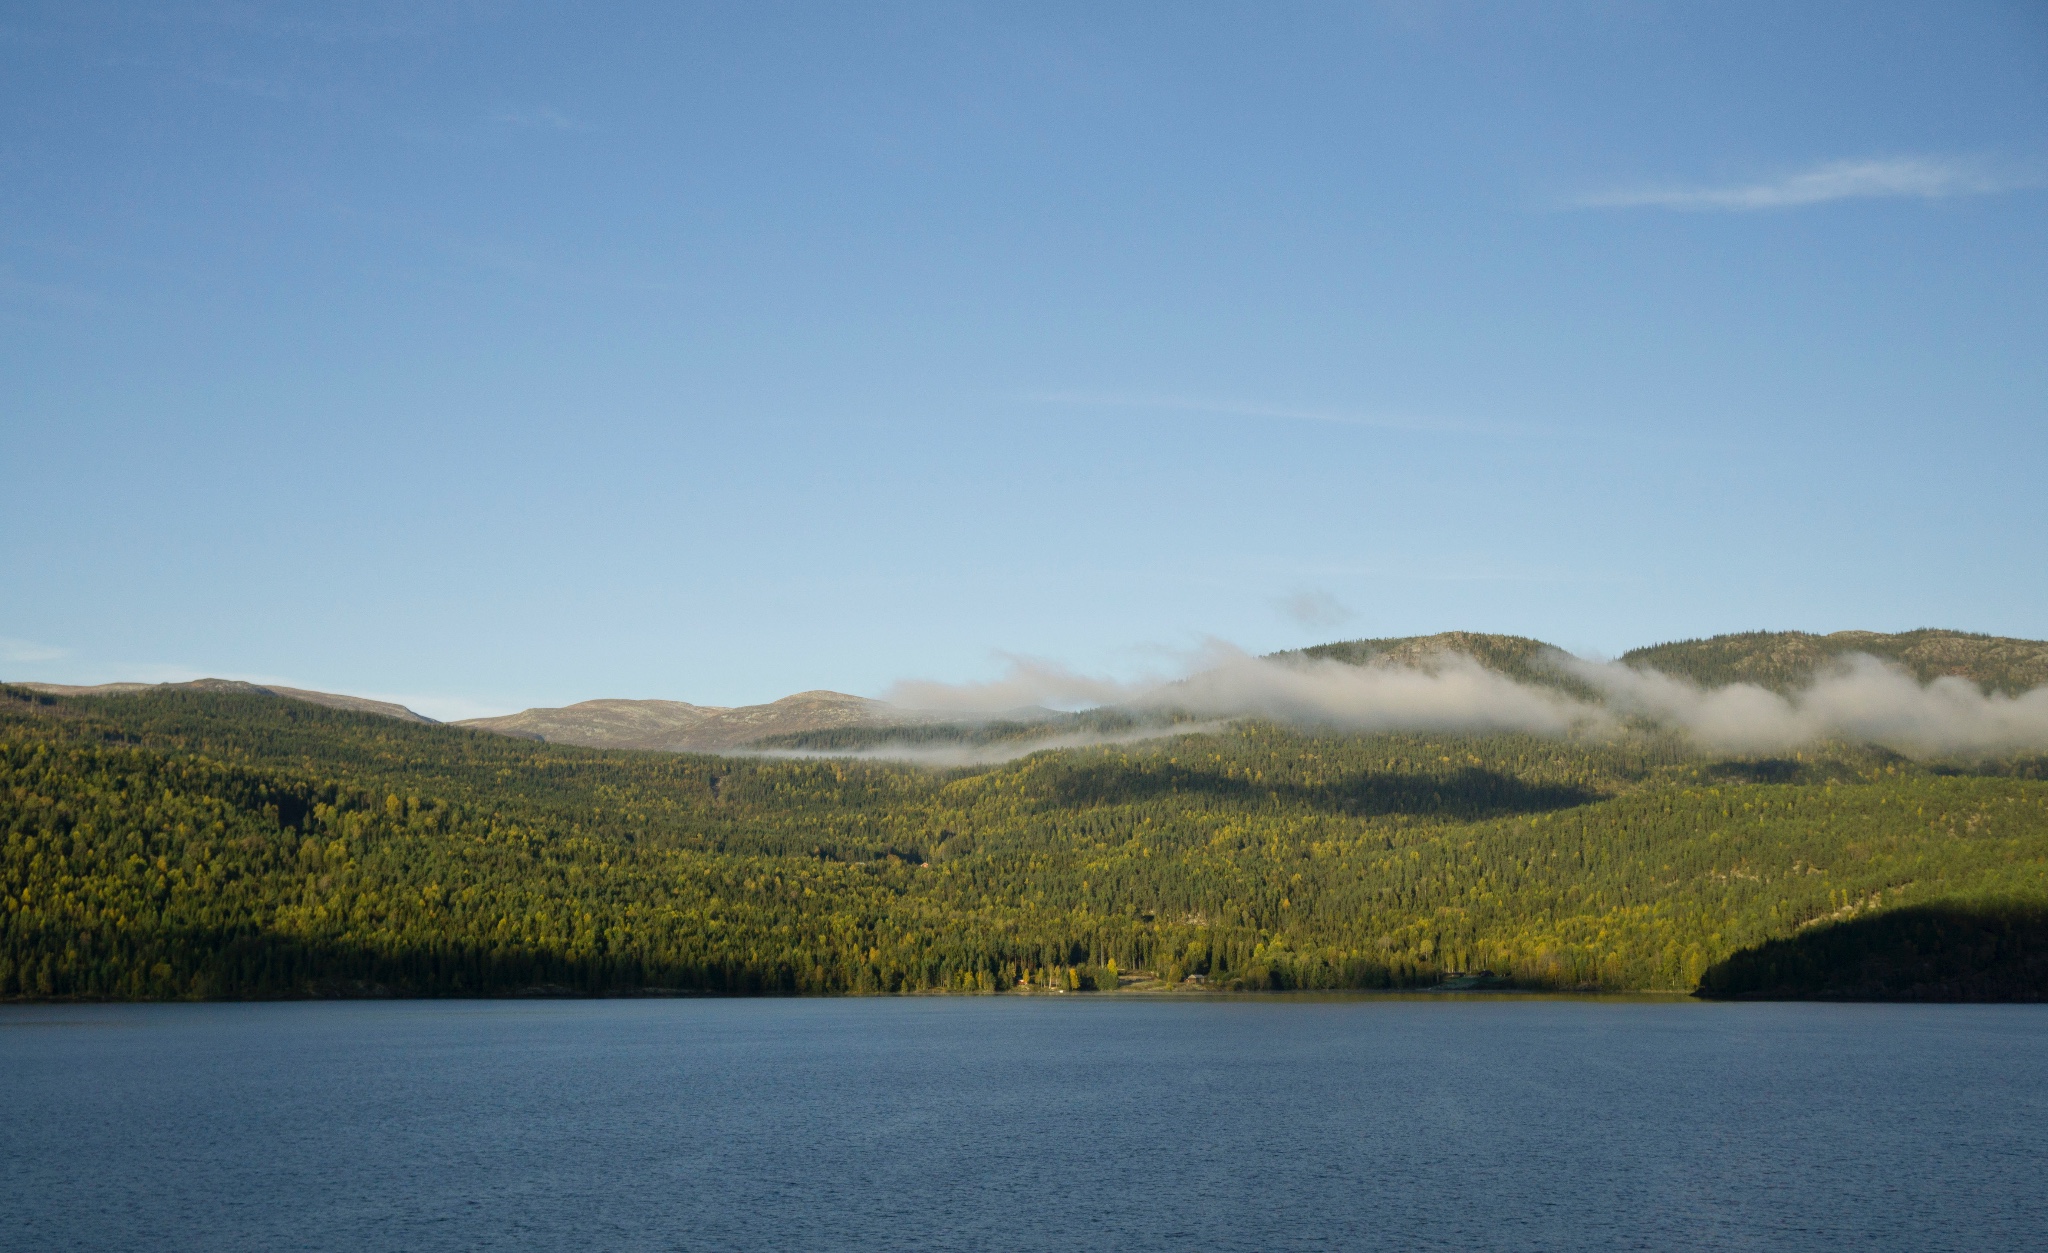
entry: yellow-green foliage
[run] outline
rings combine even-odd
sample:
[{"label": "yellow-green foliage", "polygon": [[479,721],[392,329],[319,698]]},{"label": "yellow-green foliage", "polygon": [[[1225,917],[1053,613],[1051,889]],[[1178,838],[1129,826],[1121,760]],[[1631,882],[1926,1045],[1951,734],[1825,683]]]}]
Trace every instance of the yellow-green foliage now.
[{"label": "yellow-green foliage", "polygon": [[1246,987],[1382,987],[1434,982],[1446,971],[1490,969],[1535,986],[1686,989],[1730,953],[1820,921],[1973,893],[2048,900],[2048,789],[2029,764],[1946,774],[1847,748],[1773,763],[1701,761],[1668,739],[1589,744],[1520,737],[1309,737],[1258,724],[1135,747],[1047,752],[1002,767],[949,772],[880,764],[698,757],[565,748],[328,710],[260,695],[170,692],[89,700],[10,697],[0,713],[0,996],[125,998],[369,993],[470,994],[528,989],[852,992],[1104,985],[1114,967]]}]

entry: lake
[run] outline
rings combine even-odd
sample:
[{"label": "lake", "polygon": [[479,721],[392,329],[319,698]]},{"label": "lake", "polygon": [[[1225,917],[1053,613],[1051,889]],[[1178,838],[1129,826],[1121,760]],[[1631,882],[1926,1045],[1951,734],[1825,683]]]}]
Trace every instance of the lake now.
[{"label": "lake", "polygon": [[1160,1000],[1069,998],[415,1002],[1,1007],[0,1241],[20,1249],[305,1250],[772,1250],[2007,1249],[2048,1241],[2048,1006],[1719,1005],[1527,997]]}]

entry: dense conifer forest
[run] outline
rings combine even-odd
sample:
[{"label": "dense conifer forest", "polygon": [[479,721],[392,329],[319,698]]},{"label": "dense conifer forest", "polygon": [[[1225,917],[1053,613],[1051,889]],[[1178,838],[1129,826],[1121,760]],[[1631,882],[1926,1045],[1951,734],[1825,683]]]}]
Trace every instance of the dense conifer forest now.
[{"label": "dense conifer forest", "polygon": [[2048,760],[1918,764],[1880,750],[1837,745],[1777,758],[1716,759],[1649,732],[1603,741],[1512,736],[1310,735],[1258,722],[1124,746],[1046,751],[998,766],[944,770],[898,764],[681,755],[569,748],[235,692],[170,690],[87,698],[0,691],[0,998],[166,998],[668,991],[818,993],[1105,989],[1126,985],[1264,989],[1419,988],[1483,970],[1517,986],[1755,994],[1859,994],[1821,969],[1829,945],[1848,953],[1875,920],[1899,919],[1875,941],[1889,953],[1946,933],[2015,957],[1991,983],[1925,965],[1862,995],[2041,997],[2029,926],[2048,897]]}]

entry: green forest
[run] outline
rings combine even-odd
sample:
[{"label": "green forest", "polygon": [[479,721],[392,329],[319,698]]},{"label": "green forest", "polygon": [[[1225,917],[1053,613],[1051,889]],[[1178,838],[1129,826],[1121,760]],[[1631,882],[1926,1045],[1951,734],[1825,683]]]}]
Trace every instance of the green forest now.
[{"label": "green forest", "polygon": [[[1880,750],[1838,744],[1780,758],[1705,758],[1674,737],[1638,731],[1612,740],[1405,734],[1315,735],[1257,722],[1122,746],[1042,751],[1002,765],[945,770],[852,760],[697,756],[565,747],[322,707],[268,695],[169,688],[116,696],[62,697],[0,687],[0,998],[171,999],[367,995],[1093,991],[1125,987],[1253,990],[1424,988],[1489,971],[1500,986],[1759,995],[2043,996],[2039,933],[2048,891],[2048,758],[1919,764]],[[2011,968],[1995,979],[1939,968],[1862,984],[1823,972],[1883,950],[1899,970],[1947,934]]]}]

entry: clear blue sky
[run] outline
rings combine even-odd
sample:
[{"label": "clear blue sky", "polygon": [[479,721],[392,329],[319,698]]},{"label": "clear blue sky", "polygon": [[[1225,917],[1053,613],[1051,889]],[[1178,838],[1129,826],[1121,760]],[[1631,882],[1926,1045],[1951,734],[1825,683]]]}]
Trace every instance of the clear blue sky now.
[{"label": "clear blue sky", "polygon": [[14,3],[0,17],[0,675],[71,682],[222,674],[396,697],[441,717],[613,695],[741,704],[818,686],[874,694],[900,676],[977,679],[1007,650],[1123,674],[1211,635],[1260,651],[1329,639],[1465,628],[1532,634],[1585,652],[1744,628],[1952,627],[2048,637],[2048,7],[2039,4],[645,5],[142,6]]}]

